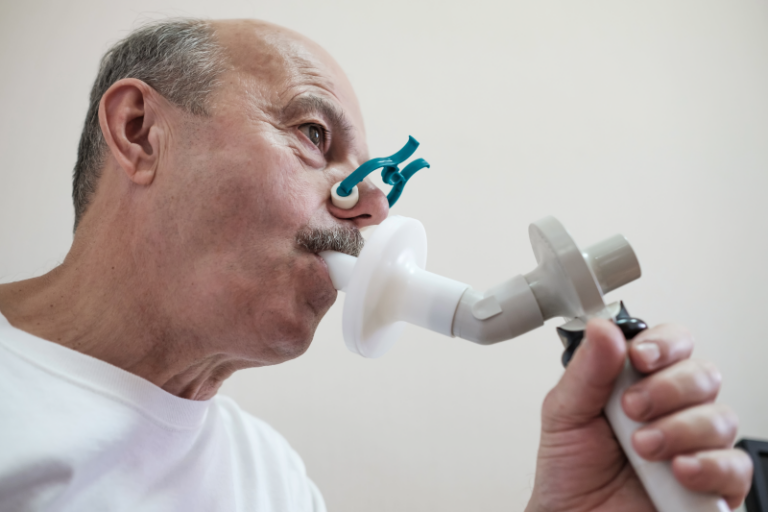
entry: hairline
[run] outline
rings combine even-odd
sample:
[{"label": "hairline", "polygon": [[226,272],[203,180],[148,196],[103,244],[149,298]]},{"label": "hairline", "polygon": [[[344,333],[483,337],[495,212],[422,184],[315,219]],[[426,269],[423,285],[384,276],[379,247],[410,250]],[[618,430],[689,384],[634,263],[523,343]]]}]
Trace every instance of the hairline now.
[{"label": "hairline", "polygon": [[[172,18],[144,24],[110,47],[101,58],[98,72],[91,88],[88,111],[78,147],[78,155],[74,170],[72,195],[75,208],[75,231],[91,204],[104,170],[108,147],[98,119],[98,115],[104,95],[119,80],[131,78],[141,81],[171,104],[187,113],[200,117],[210,117],[214,98],[221,88],[221,76],[230,68],[227,64],[227,49],[219,40],[216,34],[217,26],[214,21],[198,18]],[[163,69],[175,73],[170,79],[162,74]]]}]

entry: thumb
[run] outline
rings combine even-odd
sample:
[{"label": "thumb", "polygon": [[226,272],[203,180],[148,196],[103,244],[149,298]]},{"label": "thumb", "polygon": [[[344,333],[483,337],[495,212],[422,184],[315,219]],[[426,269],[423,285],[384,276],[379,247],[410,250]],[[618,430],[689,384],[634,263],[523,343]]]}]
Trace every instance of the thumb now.
[{"label": "thumb", "polygon": [[615,382],[623,367],[626,356],[626,341],[620,329],[610,321],[602,319],[593,319],[588,322],[583,340],[558,383],[548,394],[543,406],[542,415],[543,427],[548,430],[563,430],[582,426],[600,415],[610,396]]}]

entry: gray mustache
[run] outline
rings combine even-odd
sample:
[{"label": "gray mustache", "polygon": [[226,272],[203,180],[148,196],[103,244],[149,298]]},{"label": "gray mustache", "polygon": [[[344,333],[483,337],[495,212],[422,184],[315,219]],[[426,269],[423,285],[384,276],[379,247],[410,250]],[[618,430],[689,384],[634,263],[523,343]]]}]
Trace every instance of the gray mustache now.
[{"label": "gray mustache", "polygon": [[365,242],[359,230],[355,228],[335,226],[337,227],[324,229],[316,228],[306,228],[298,233],[296,240],[297,245],[313,253],[317,253],[328,250],[340,252],[358,257],[363,247]]}]

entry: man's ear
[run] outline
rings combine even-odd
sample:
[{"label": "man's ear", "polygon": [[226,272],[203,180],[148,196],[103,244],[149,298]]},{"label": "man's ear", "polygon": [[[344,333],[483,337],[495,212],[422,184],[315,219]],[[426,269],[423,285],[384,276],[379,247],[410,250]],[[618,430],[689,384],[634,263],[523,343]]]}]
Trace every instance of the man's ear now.
[{"label": "man's ear", "polygon": [[124,171],[130,180],[139,185],[151,185],[156,173],[162,141],[167,135],[167,127],[162,125],[163,118],[158,110],[164,106],[160,95],[148,85],[140,80],[128,78],[117,81],[106,91],[100,102],[98,116],[104,138],[118,164]]}]

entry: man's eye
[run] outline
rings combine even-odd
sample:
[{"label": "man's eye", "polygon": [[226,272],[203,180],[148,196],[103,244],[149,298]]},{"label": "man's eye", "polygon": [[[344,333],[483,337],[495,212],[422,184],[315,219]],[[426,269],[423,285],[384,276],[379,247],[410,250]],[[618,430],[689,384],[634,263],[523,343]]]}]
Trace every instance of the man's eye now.
[{"label": "man's eye", "polygon": [[325,141],[325,129],[321,126],[317,124],[308,123],[300,126],[299,129],[315,146],[322,150],[324,149]]}]

